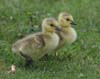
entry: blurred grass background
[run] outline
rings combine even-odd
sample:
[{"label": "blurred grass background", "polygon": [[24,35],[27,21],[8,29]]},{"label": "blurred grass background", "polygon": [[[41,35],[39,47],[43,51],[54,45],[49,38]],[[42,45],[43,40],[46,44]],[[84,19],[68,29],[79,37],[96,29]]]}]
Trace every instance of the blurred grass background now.
[{"label": "blurred grass background", "polygon": [[[0,79],[99,79],[100,77],[100,0],[53,0],[6,0],[0,0]],[[30,68],[26,69],[22,66],[21,66],[23,62],[22,59],[20,62],[20,58],[14,55],[13,54],[11,50],[11,46],[13,42],[14,42],[18,39],[18,34],[30,34],[26,31],[33,25],[37,26],[41,24],[42,20],[46,17],[52,16],[57,18],[58,14],[63,11],[66,11],[72,14],[74,18],[77,23],[77,27],[76,25],[75,28],[78,34],[78,38],[76,42],[73,44],[69,46],[64,46],[64,48],[58,51],[59,57],[58,61],[56,58],[57,57],[51,57],[47,60],[41,60],[36,63],[38,67],[37,69]],[[16,74],[12,75],[8,74],[7,71],[8,70],[9,70],[11,64],[13,63],[15,62],[20,66],[17,70]],[[40,29],[40,27],[36,27],[33,32],[41,30]],[[32,17],[32,21],[31,19]]]}]

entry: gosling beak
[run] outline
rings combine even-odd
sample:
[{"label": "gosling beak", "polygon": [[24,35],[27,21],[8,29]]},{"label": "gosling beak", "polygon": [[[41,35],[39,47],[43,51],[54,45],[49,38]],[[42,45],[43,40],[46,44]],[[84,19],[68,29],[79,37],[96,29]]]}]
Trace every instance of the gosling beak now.
[{"label": "gosling beak", "polygon": [[57,27],[56,25],[55,30],[60,31],[61,31],[61,29],[58,25]]},{"label": "gosling beak", "polygon": [[78,25],[73,21],[72,20],[71,25]]}]

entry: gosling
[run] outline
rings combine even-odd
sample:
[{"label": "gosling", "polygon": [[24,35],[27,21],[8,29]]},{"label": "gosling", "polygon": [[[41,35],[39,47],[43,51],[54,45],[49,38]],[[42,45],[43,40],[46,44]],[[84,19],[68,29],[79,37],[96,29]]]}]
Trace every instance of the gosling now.
[{"label": "gosling", "polygon": [[72,25],[76,25],[76,23],[75,23],[71,14],[64,12],[63,12],[59,14],[58,19],[59,24],[61,27],[61,31],[59,32],[58,30],[57,33],[59,35],[60,39],[59,47],[61,47],[65,44],[71,44],[76,41],[77,37],[77,34],[75,30],[72,26]]},{"label": "gosling", "polygon": [[26,65],[32,64],[32,61],[34,61],[38,60],[48,53],[52,52],[50,53],[52,53],[53,50],[56,49],[59,44],[59,40],[60,40],[59,36],[55,33],[57,31],[55,30],[60,31],[60,28],[58,23],[55,19],[50,17],[51,18],[47,18],[43,20],[42,25],[42,32],[38,32],[25,37],[19,40],[12,45],[12,51],[18,54],[24,58],[26,62]]}]

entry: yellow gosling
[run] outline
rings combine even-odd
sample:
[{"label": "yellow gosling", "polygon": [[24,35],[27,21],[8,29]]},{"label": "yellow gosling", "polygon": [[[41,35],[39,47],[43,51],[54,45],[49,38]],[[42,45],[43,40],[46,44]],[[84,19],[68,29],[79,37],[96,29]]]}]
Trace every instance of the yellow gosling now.
[{"label": "yellow gosling", "polygon": [[12,45],[12,51],[24,57],[27,63],[30,63],[32,59],[33,60],[37,60],[44,56],[44,55],[48,53],[52,53],[53,50],[56,49],[59,44],[59,37],[56,33],[55,34],[56,30],[60,31],[60,28],[57,26],[59,26],[57,21],[53,18],[47,18],[43,20],[42,25],[42,32],[38,32],[25,37],[19,40]]},{"label": "yellow gosling", "polygon": [[75,41],[77,38],[77,34],[75,30],[72,26],[72,25],[76,25],[74,22],[72,15],[68,13],[64,12],[60,13],[58,17],[58,21],[61,27],[61,29],[62,31],[56,33],[58,34],[60,38],[60,42],[59,47],[63,46],[65,44],[72,44],[74,41],[75,43]]}]

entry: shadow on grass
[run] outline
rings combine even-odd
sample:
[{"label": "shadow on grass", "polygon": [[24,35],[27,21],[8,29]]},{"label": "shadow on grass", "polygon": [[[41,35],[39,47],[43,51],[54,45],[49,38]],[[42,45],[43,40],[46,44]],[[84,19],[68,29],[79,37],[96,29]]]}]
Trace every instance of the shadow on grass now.
[{"label": "shadow on grass", "polygon": [[72,61],[71,55],[69,55],[66,57],[52,56],[48,56],[47,58],[43,57],[43,58],[39,60],[34,62],[32,67],[31,65],[26,67],[25,68],[24,63],[22,64],[18,64],[18,68],[20,68],[22,70],[34,72],[34,71],[38,71],[49,72],[47,71],[51,72],[55,72],[63,70],[64,66],[67,68],[67,64],[70,62],[71,63],[70,61]]}]

